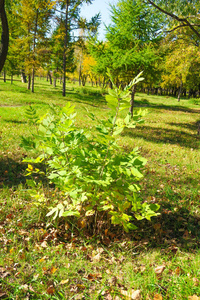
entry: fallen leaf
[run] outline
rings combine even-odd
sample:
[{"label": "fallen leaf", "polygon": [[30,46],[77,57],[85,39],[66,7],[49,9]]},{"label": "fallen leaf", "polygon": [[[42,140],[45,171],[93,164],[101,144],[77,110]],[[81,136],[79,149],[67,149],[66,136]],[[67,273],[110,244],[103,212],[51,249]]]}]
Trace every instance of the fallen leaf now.
[{"label": "fallen leaf", "polygon": [[137,300],[141,299],[141,291],[139,290],[134,290],[130,291],[120,290],[120,292],[124,297],[125,295],[125,299],[128,300]]},{"label": "fallen leaf", "polygon": [[100,254],[104,252],[104,250],[101,246],[100,248],[97,248],[97,252],[100,253]]},{"label": "fallen leaf", "polygon": [[47,256],[43,256],[39,261],[40,263],[45,261],[48,257]]},{"label": "fallen leaf", "polygon": [[192,295],[194,296],[189,296],[188,300],[200,300],[200,297],[196,296],[198,295]]},{"label": "fallen leaf", "polygon": [[165,265],[161,265],[163,266],[159,266],[155,268],[155,272],[157,275],[161,275],[163,272],[165,268]]},{"label": "fallen leaf", "polygon": [[155,294],[153,300],[162,300],[163,298],[161,294]]},{"label": "fallen leaf", "polygon": [[161,224],[159,223],[154,224],[153,226],[156,231],[159,230],[160,230],[161,226]]},{"label": "fallen leaf", "polygon": [[135,290],[137,291],[133,291],[131,296],[132,298],[130,299],[137,300],[141,299],[141,294],[140,290]]},{"label": "fallen leaf", "polygon": [[82,219],[78,221],[78,227],[82,229],[86,227],[87,225],[87,220],[86,219]]},{"label": "fallen leaf", "polygon": [[78,294],[80,295],[75,295],[74,298],[76,300],[80,300],[84,299],[84,298],[83,294]]},{"label": "fallen leaf", "polygon": [[52,285],[47,288],[47,292],[49,295],[53,295],[55,293],[55,289],[53,285]]},{"label": "fallen leaf", "polygon": [[81,290],[84,290],[85,288],[85,286],[81,284],[77,284],[77,288]]},{"label": "fallen leaf", "polygon": [[60,285],[64,285],[68,283],[69,281],[69,279],[65,279],[67,280],[62,280],[60,283]]},{"label": "fallen leaf", "polygon": [[28,236],[29,234],[30,233],[26,231],[22,229],[17,232],[21,235],[25,235]]},{"label": "fallen leaf", "polygon": [[102,275],[99,273],[95,274],[88,274],[87,279],[91,281],[93,281],[97,279],[98,278],[102,278]]},{"label": "fallen leaf", "polygon": [[113,300],[113,297],[108,293],[104,295],[104,299],[107,300]]},{"label": "fallen leaf", "polygon": [[194,282],[194,286],[199,286],[199,282],[200,282],[197,278],[192,278],[193,282]]},{"label": "fallen leaf", "polygon": [[99,262],[101,258],[101,254],[99,253],[92,258],[93,262]]},{"label": "fallen leaf", "polygon": [[41,243],[41,247],[46,248],[48,247],[48,245],[46,241],[44,241]]},{"label": "fallen leaf", "polygon": [[40,275],[41,274],[34,274],[33,278],[35,279],[33,280],[37,280]]},{"label": "fallen leaf", "polygon": [[28,291],[29,290],[29,286],[26,284],[22,285],[19,287],[19,288],[23,290],[24,291]]},{"label": "fallen leaf", "polygon": [[54,274],[57,270],[58,269],[53,266],[50,271],[51,274]]},{"label": "fallen leaf", "polygon": [[2,294],[0,291],[0,299],[4,299],[3,298],[7,299],[8,295],[7,294],[3,292]]},{"label": "fallen leaf", "polygon": [[183,273],[183,270],[178,266],[175,270],[175,274],[179,276],[179,275]]},{"label": "fallen leaf", "polygon": [[115,286],[117,283],[117,277],[116,276],[112,276],[112,277],[108,279],[108,282],[110,286]]},{"label": "fallen leaf", "polygon": [[11,275],[9,272],[5,272],[1,274],[0,273],[0,278],[4,279],[5,278]]}]

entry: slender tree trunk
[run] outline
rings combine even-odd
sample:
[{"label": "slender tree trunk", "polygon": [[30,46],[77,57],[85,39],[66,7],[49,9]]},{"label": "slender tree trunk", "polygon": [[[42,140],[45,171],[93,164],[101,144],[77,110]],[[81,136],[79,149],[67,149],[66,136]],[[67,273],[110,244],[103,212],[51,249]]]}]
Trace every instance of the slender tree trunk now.
[{"label": "slender tree trunk", "polygon": [[79,68],[79,86],[81,86],[81,79],[82,77],[81,66]]},{"label": "slender tree trunk", "polygon": [[29,73],[28,78],[28,82],[27,89],[30,90],[31,86],[31,75]]},{"label": "slender tree trunk", "polygon": [[35,77],[35,70],[33,67],[32,72],[32,81],[31,92],[34,93],[34,83],[35,79],[34,81]]},{"label": "slender tree trunk", "polygon": [[47,75],[49,79],[50,83],[51,86],[52,84],[52,77],[50,72],[49,70]]},{"label": "slender tree trunk", "polygon": [[22,83],[27,83],[27,81],[26,76],[24,71],[22,69],[21,74],[21,79]]},{"label": "slender tree trunk", "polygon": [[69,28],[68,27],[68,15],[70,0],[66,0],[66,4],[65,21],[65,37],[64,44],[63,61],[63,88],[62,95],[65,96],[66,94],[66,55],[68,43]]},{"label": "slender tree trunk", "polygon": [[129,111],[131,115],[132,118],[133,116],[133,112],[134,102],[136,90],[136,85],[134,85],[132,89],[131,96],[130,107]]},{"label": "slender tree trunk", "polygon": [[180,99],[182,91],[183,83],[181,79],[181,82],[178,95],[178,102],[180,102]]},{"label": "slender tree trunk", "polygon": [[56,87],[56,77],[54,77],[54,87]]},{"label": "slender tree trunk", "polygon": [[13,84],[13,74],[11,74],[11,84]]},{"label": "slender tree trunk", "polygon": [[38,17],[39,11],[37,8],[36,12],[35,27],[34,31],[33,46],[33,60],[34,62],[32,70],[32,85],[31,90],[33,94],[34,92],[34,83],[35,79],[34,81],[35,77],[35,56],[36,40],[37,31],[38,23]]},{"label": "slender tree trunk", "polygon": [[8,24],[5,10],[4,6],[5,4],[5,0],[0,0],[0,15],[2,30],[1,36],[0,49],[0,71],[2,70],[5,62],[8,50],[9,39],[9,35]]},{"label": "slender tree trunk", "polygon": [[6,82],[6,71],[4,67],[3,74],[4,82]]}]

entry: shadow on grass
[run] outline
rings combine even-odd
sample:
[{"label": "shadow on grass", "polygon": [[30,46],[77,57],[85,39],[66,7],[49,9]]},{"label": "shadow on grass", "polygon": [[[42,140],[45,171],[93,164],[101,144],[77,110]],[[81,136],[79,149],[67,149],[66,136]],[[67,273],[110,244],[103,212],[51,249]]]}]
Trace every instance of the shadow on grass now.
[{"label": "shadow on grass", "polygon": [[4,119],[4,121],[8,123],[19,124],[26,124],[29,122],[25,121],[21,121],[14,119]]},{"label": "shadow on grass", "polygon": [[161,207],[160,215],[152,218],[152,222],[148,221],[149,220],[135,221],[134,223],[138,228],[137,230],[131,233],[131,240],[138,241],[138,245],[142,244],[147,245],[148,248],[162,248],[168,251],[176,252],[178,248],[182,251],[193,251],[199,249],[200,245],[200,217],[193,215],[185,208],[174,206],[164,202],[160,203]]},{"label": "shadow on grass", "polygon": [[134,130],[130,129],[126,129],[122,135],[128,136],[134,138],[142,138],[145,140],[156,143],[180,145],[182,147],[197,149],[199,149],[200,140],[198,136],[196,135],[192,135],[183,131],[179,131],[174,129],[169,129],[154,127],[141,125],[141,126],[136,127]]},{"label": "shadow on grass", "polygon": [[200,114],[200,109],[192,109],[187,107],[174,105],[169,105],[152,103],[145,99],[143,100],[135,100],[135,107],[149,107],[157,109],[161,109],[171,111],[179,111],[183,112],[190,113]]},{"label": "shadow on grass", "polygon": [[169,125],[179,127],[185,128],[191,130],[195,131],[193,132],[197,131],[198,125],[198,124],[200,121],[199,119],[197,122],[189,123],[173,123],[175,122],[168,123]]},{"label": "shadow on grass", "polygon": [[73,100],[71,101],[81,103],[97,107],[104,105],[106,105],[106,102],[104,96],[99,93],[94,93],[90,92],[85,94],[77,91],[74,91],[76,92],[70,93],[68,91],[67,96],[69,97],[71,96]]},{"label": "shadow on grass", "polygon": [[26,167],[27,169],[27,164],[13,160],[14,159],[6,157],[4,158],[0,158],[0,189],[1,189],[5,186],[10,187],[14,187],[19,185],[20,184],[24,184],[26,180],[25,175],[24,176]]}]

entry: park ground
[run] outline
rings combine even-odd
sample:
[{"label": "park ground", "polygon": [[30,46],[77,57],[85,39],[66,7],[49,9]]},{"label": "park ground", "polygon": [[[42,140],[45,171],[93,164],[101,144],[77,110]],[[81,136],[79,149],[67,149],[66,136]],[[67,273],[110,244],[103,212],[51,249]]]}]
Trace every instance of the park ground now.
[{"label": "park ground", "polygon": [[[148,110],[143,123],[138,125],[136,129],[126,130],[120,137],[118,143],[128,152],[137,146],[140,152],[148,161],[143,172],[144,177],[141,181],[141,198],[145,201],[161,204],[160,215],[149,220],[136,221],[137,230],[125,234],[120,228],[108,228],[98,236],[92,236],[81,230],[75,225],[69,228],[67,221],[53,222],[46,217],[47,209],[45,205],[38,207],[30,196],[26,184],[25,170],[27,166],[23,159],[32,155],[20,146],[21,136],[29,136],[34,129],[30,127],[25,113],[30,104],[40,115],[44,114],[49,104],[64,105],[69,101],[76,106],[77,116],[76,121],[78,126],[94,131],[94,124],[87,118],[85,107],[100,118],[106,118],[109,113],[105,100],[106,90],[94,87],[79,87],[71,82],[67,83],[67,94],[64,99],[61,94],[61,86],[51,87],[47,81],[37,79],[34,94],[27,90],[25,85],[18,81],[12,83],[0,81],[0,299],[116,299],[183,300],[200,300],[200,176],[200,137],[197,131],[197,125],[200,119],[200,99],[182,99],[179,104],[174,97],[149,95],[137,93],[135,101],[135,109],[141,108]],[[52,197],[56,197],[57,191],[50,191]]]}]

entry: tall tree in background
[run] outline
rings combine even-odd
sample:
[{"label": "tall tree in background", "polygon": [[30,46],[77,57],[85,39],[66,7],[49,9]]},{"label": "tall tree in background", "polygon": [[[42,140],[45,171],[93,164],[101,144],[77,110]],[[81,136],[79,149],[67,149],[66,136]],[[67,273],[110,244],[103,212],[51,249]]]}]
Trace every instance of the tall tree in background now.
[{"label": "tall tree in background", "polygon": [[34,93],[34,84],[35,70],[39,67],[42,53],[38,54],[41,49],[47,47],[47,41],[48,43],[47,35],[49,31],[50,27],[50,19],[52,14],[52,10],[54,2],[50,0],[22,0],[20,3],[21,13],[22,27],[24,35],[22,37],[23,42],[26,49],[25,67],[28,71],[29,77],[29,81],[28,88],[30,88],[30,81],[32,76],[32,84],[31,89]]},{"label": "tall tree in background", "polygon": [[0,71],[1,71],[4,65],[6,58],[8,50],[9,38],[8,24],[5,9],[5,0],[0,0],[0,18],[2,27],[1,34],[0,54]]},{"label": "tall tree in background", "polygon": [[80,9],[83,4],[90,4],[94,1],[92,0],[59,0],[58,3],[62,12],[64,12],[64,22],[65,26],[64,39],[63,63],[63,89],[62,93],[64,97],[66,94],[66,76],[67,60],[67,56],[72,36],[72,31],[79,28],[83,25],[80,16]]},{"label": "tall tree in background", "polygon": [[[50,44],[51,57],[50,62],[50,68],[51,68],[53,72],[54,82],[54,87],[56,84],[56,79],[59,75],[60,74],[63,78],[64,80],[63,71],[63,53],[65,38],[65,21],[62,17],[62,14],[61,17],[56,16],[56,23],[57,25],[51,37]],[[73,73],[76,67],[75,65],[74,52],[74,43],[71,36],[69,36],[68,39],[68,43],[67,48],[65,52],[65,79],[66,77],[66,72]]]},{"label": "tall tree in background", "polygon": [[[157,51],[159,41],[160,41],[160,28],[162,19],[161,19],[159,14],[155,14],[155,10],[151,9],[139,0],[120,0],[116,6],[111,4],[111,17],[112,23],[107,29],[106,39],[107,39],[106,43],[96,43],[96,46],[91,47],[91,53],[97,62],[96,68],[99,68],[100,72],[102,72],[102,66],[105,73],[108,66],[112,71],[113,78],[114,78],[117,85],[121,83],[128,84],[132,78],[134,78],[139,72],[144,71],[144,78],[147,74],[151,74],[151,80],[155,80],[156,75],[155,68],[155,63],[159,58]],[[133,114],[133,105],[136,86],[134,86],[132,90],[132,96],[130,113]]]}]

